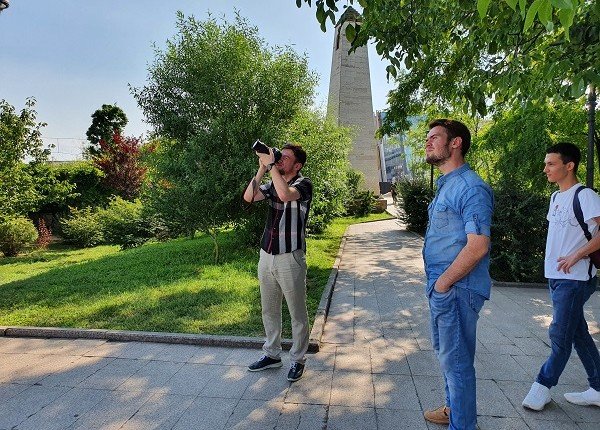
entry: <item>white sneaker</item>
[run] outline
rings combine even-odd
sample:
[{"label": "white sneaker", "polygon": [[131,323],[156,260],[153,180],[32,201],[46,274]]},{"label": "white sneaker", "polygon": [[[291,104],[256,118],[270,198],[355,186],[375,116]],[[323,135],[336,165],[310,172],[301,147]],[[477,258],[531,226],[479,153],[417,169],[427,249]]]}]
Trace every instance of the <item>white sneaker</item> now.
[{"label": "white sneaker", "polygon": [[600,392],[590,387],[587,391],[582,392],[570,393],[565,393],[564,396],[567,401],[574,404],[579,405],[587,406],[591,405],[600,406]]},{"label": "white sneaker", "polygon": [[534,382],[529,392],[523,401],[521,405],[532,410],[541,411],[551,400],[550,389],[536,382]]}]

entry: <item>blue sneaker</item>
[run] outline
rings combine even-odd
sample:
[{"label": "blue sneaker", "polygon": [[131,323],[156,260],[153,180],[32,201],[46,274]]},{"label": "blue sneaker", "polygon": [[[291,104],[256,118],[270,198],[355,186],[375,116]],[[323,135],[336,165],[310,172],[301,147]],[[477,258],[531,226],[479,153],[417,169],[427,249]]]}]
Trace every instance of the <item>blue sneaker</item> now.
[{"label": "blue sneaker", "polygon": [[302,377],[305,366],[305,365],[297,362],[293,362],[291,366],[287,377],[288,381],[293,382],[297,381],[298,380]]},{"label": "blue sneaker", "polygon": [[255,362],[248,366],[248,371],[255,372],[264,370],[270,368],[277,368],[282,367],[282,363],[281,359],[274,359],[270,357],[265,355],[259,360]]}]

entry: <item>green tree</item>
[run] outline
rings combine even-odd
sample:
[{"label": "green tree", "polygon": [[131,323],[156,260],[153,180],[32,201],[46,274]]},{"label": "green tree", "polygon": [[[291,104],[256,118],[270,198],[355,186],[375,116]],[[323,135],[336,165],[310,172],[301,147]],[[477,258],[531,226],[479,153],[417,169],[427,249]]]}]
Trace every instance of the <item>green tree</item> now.
[{"label": "green tree", "polygon": [[309,71],[306,58],[299,56],[290,48],[269,48],[259,37],[257,29],[238,16],[234,23],[218,22],[212,18],[202,22],[178,12],[177,21],[178,34],[168,42],[164,51],[156,49],[154,61],[149,68],[148,83],[132,92],[158,137],[152,145],[154,150],[148,157],[148,182],[144,200],[176,231],[190,235],[199,229],[212,235],[215,240],[218,229],[239,219],[241,208],[241,191],[257,168],[257,161],[249,146],[258,138],[273,146],[291,123],[296,114],[310,103],[316,81],[315,76]]},{"label": "green tree", "polygon": [[[527,106],[517,105],[496,115],[493,122],[483,135],[477,149],[493,160],[493,173],[489,179],[492,185],[503,183],[518,183],[523,189],[545,196],[549,189],[548,182],[542,171],[546,148],[559,141],[571,141],[579,146],[585,159],[586,134],[585,127],[585,112],[578,101],[572,102],[538,103]],[[585,175],[585,169],[580,167],[578,173],[581,178]]]},{"label": "green tree", "polygon": [[101,108],[97,110],[91,115],[92,119],[92,123],[88,129],[86,135],[90,144],[88,151],[93,155],[97,155],[101,152],[100,141],[111,142],[115,134],[121,135],[125,126],[128,122],[126,115],[122,109],[115,105],[103,104]]},{"label": "green tree", "polygon": [[41,139],[41,128],[45,126],[44,122],[39,124],[36,119],[35,102],[34,98],[28,98],[22,111],[18,114],[14,107],[4,100],[0,100],[0,218],[12,215],[22,215],[36,209],[42,198],[34,172],[47,158],[49,150],[43,149],[43,143]]},{"label": "green tree", "polygon": [[285,140],[301,145],[307,151],[307,163],[302,170],[302,174],[310,178],[313,184],[313,199],[308,227],[311,232],[321,232],[333,218],[345,212],[345,203],[350,195],[347,186],[347,174],[350,167],[348,156],[351,148],[351,130],[336,124],[331,120],[316,112],[306,110],[301,112],[295,117],[294,121],[284,135]]},{"label": "green tree", "polygon": [[[460,0],[446,1],[350,0],[350,4],[359,3],[363,9],[362,23],[348,27],[346,35],[355,46],[361,46],[373,38],[378,53],[390,62],[388,73],[397,79],[397,88],[389,94],[390,112],[384,124],[384,132],[407,128],[406,117],[412,113],[418,113],[424,104],[449,105],[484,115],[488,112],[490,102],[501,103],[508,100],[539,101],[559,96],[564,98],[581,96],[588,85],[597,87],[600,83],[600,73],[596,63],[600,53],[600,2],[585,0],[478,0],[476,9],[474,1]],[[338,0],[316,1],[317,17],[324,30],[327,18],[335,21]]]}]

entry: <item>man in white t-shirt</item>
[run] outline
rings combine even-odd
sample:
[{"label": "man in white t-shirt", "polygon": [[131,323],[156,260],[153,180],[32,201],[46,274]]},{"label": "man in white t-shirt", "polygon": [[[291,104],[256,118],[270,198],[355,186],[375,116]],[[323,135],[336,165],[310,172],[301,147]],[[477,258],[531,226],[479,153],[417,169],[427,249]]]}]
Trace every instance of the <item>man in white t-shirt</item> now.
[{"label": "man in white t-shirt", "polygon": [[547,176],[549,182],[556,183],[560,189],[552,195],[547,218],[549,223],[545,257],[545,276],[548,280],[553,307],[553,319],[548,331],[552,346],[550,357],[542,366],[536,379],[522,403],[524,407],[540,411],[551,401],[550,388],[556,385],[574,347],[587,373],[590,387],[587,391],[576,393],[564,393],[566,400],[574,404],[600,406],[600,355],[590,334],[584,315],[583,306],[595,290],[597,283],[596,270],[587,255],[600,248],[600,234],[597,234],[600,221],[600,198],[592,189],[584,188],[577,193],[584,220],[592,237],[589,243],[575,215],[573,204],[576,193],[582,186],[575,177],[581,157],[581,151],[571,143],[558,143],[546,151],[544,172]]}]

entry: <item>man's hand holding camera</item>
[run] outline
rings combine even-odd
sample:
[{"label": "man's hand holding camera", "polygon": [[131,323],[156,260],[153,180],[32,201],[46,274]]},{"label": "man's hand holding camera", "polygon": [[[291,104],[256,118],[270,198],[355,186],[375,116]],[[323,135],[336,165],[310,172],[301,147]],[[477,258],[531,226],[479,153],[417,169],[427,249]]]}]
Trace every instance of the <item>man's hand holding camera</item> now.
[{"label": "man's hand holding camera", "polygon": [[259,161],[259,168],[264,169],[264,171],[270,171],[272,167],[273,167],[275,163],[275,159],[273,149],[269,147],[269,153],[263,153],[256,151]]}]

